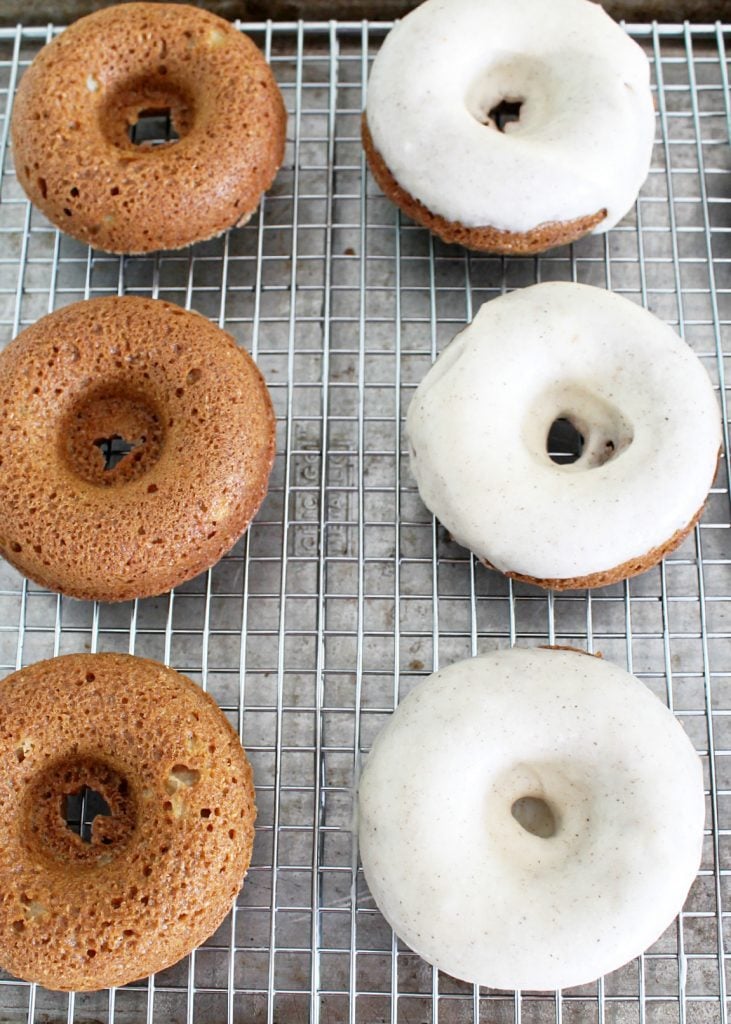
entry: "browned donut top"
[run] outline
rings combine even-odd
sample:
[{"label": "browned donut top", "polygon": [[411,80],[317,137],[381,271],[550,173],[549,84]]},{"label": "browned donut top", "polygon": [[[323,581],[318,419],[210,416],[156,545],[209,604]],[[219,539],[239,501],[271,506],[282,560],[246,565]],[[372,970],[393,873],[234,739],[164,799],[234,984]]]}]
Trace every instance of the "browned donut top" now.
[{"label": "browned donut top", "polygon": [[[162,301],[133,297],[112,297],[77,303],[51,314],[24,331],[0,355],[0,553],[25,574],[45,586],[81,598],[115,601],[162,593],[215,563],[242,534],[264,498],[274,453],[274,416],[266,384],[248,354],[228,335],[205,318]],[[114,468],[106,469],[101,440],[120,436],[135,446]]]},{"label": "browned donut top", "polygon": [[[13,109],[12,134],[16,172],[26,193],[51,221],[73,236],[107,252],[139,252],[180,247],[217,234],[251,215],[282,161],[286,116],[281,95],[269,68],[255,44],[226,21],[204,10],[181,4],[131,3],[108,8],[81,19],[42,49],[21,79]],[[180,140],[159,146],[134,145],[127,132],[145,112],[168,110]]]},{"label": "browned donut top", "polygon": [[[122,654],[68,655],[31,665],[0,682],[0,963],[11,973],[55,989],[95,989],[127,983],[174,963],[219,927],[239,889],[250,861],[256,812],[251,768],[234,731],[212,699],[187,678],[155,662]],[[111,813],[94,819],[89,843],[69,828],[64,817],[65,799],[87,787],[102,795]]]}]

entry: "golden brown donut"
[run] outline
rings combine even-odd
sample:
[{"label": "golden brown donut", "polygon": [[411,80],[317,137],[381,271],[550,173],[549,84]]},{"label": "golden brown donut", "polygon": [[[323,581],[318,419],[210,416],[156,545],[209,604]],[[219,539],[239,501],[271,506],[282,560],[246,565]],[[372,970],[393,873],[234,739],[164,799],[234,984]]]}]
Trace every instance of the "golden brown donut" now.
[{"label": "golden brown donut", "polygon": [[[0,355],[0,553],[24,574],[46,587],[78,598],[117,601],[163,593],[214,564],[241,537],[265,496],[275,445],[274,415],[266,384],[251,358],[230,337],[204,317],[159,300],[128,296],[96,299],[71,305],[46,316],[20,334]],[[136,446],[113,468],[106,469],[100,441],[120,436]]]},{"label": "golden brown donut", "polygon": [[[187,678],[153,661],[121,654],[81,654],[41,661],[7,677],[0,685],[0,960],[11,974],[56,990],[93,990],[127,983],[172,965],[212,934],[227,915],[250,863],[256,813],[252,771],[237,736],[214,700]],[[64,815],[66,798],[86,787],[102,795],[112,814],[94,818],[90,843],[68,828]]]},{"label": "golden brown donut", "polygon": [[[226,21],[206,11],[184,4],[128,3],[102,10],[80,19],[40,51],[21,79],[13,109],[12,136],[16,174],[29,199],[60,229],[95,248],[111,252],[137,253],[178,248],[212,237],[249,218],[272,183],[283,158],[286,114],[280,91],[262,54],[252,41]],[[161,145],[133,144],[128,131],[142,115],[168,110],[180,140]]]}]

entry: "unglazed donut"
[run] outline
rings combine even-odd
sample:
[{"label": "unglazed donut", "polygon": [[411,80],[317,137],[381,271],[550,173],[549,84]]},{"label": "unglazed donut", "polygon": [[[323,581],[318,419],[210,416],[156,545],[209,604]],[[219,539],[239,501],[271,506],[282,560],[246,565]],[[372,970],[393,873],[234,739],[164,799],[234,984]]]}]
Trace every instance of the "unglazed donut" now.
[{"label": "unglazed donut", "polygon": [[[579,0],[427,0],[392,28],[372,66],[362,136],[370,167],[383,191],[407,214],[449,242],[457,242],[474,249],[505,253],[534,253],[613,226],[629,211],[649,170],[654,134],[654,114],[648,62],[643,52],[596,3]],[[499,129],[493,115],[505,103],[519,107],[519,118]]]},{"label": "unglazed donut", "polygon": [[678,914],[699,866],[704,830],[704,790],[701,763],[678,722],[641,682],[615,666],[576,651],[512,649],[456,663],[428,678],[406,697],[376,739],[364,769],[359,790],[359,844],[365,876],[377,906],[398,935],[428,962],[463,980],[500,989],[554,989],[587,983],[623,965],[651,945]]},{"label": "unglazed donut", "polygon": [[[714,478],[721,441],[720,415],[711,383],[699,359],[668,326],[635,303],[603,289],[555,281],[516,291],[484,304],[472,322],[448,345],[419,385],[406,415],[411,467],[424,502],[457,541],[506,575],[556,589],[602,586],[645,571],[678,546],[697,521]],[[550,429],[557,420],[569,420],[584,439],[579,460],[563,466],[550,459],[547,448]]]},{"label": "unglazed donut", "polygon": [[[161,594],[213,565],[243,534],[265,495],[274,455],[275,421],[267,386],[254,363],[234,339],[202,316],[162,301],[130,296],[95,299],[67,306],[24,330],[0,355],[0,553],[23,573],[44,586],[78,598],[117,601]],[[122,437],[134,446],[115,467],[106,469],[101,440]]]},{"label": "unglazed donut", "polygon": [[[216,930],[238,893],[251,858],[256,813],[252,771],[237,736],[214,700],[187,678],[155,662],[122,654],[68,655],[30,665],[0,682],[0,964],[16,976],[59,990],[91,990],[125,984],[173,964]],[[65,799],[87,787],[103,796],[111,814],[94,818],[89,843],[66,826]]]},{"label": "unglazed donut", "polygon": [[[283,158],[286,116],[282,98],[269,67],[255,44],[228,22],[200,8],[176,3],[128,3],[101,10],[79,20],[41,50],[20,81],[14,104],[12,126],[14,160],[18,180],[33,203],[61,230],[104,251],[138,253],[159,249],[174,249],[211,237],[249,219],[272,182]],[[143,115],[167,110],[180,140],[155,146],[132,143],[128,132]]]}]

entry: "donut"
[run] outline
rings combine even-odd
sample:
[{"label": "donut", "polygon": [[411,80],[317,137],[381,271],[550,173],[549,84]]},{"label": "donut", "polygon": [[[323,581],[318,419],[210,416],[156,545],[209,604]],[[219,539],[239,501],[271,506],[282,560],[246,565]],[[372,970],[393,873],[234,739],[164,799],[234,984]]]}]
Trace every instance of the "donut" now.
[{"label": "donut", "polygon": [[[126,984],[176,963],[217,929],[230,909],[250,863],[256,813],[252,771],[237,736],[213,699],[187,678],[153,661],[120,654],[84,654],[59,657],[35,663],[7,677],[0,685],[0,963],[5,971],[55,990],[92,990]],[[68,826],[65,816],[68,798],[88,789],[106,801],[108,815],[94,817],[88,842]]]},{"label": "donut", "polygon": [[[125,3],[84,16],[42,49],[20,80],[12,116],[12,143],[17,178],[31,201],[60,229],[94,248],[116,253],[142,253],[160,249],[175,249],[209,238],[249,219],[272,182],[283,159],[286,115],[280,91],[261,52],[251,40],[226,21],[198,7],[172,3]],[[167,113],[179,139],[158,145],[134,143],[130,133],[141,118]]]},{"label": "donut", "polygon": [[[470,325],[450,343],[418,386],[407,413],[410,465],[423,501],[456,540],[489,566],[511,577],[558,590],[603,586],[648,570],[679,545],[698,520],[715,475],[721,441],[720,417],[713,387],[699,359],[666,324],[628,299],[596,287],[553,281],[516,291],[484,304]],[[562,465],[549,452],[553,429],[562,425],[572,428],[580,455],[575,461]]]},{"label": "donut", "polygon": [[[161,594],[213,565],[242,535],[265,496],[275,448],[274,414],[266,384],[251,358],[229,336],[202,316],[162,301],[130,296],[94,299],[73,304],[46,316],[22,332],[0,355],[0,555],[40,585],[79,598],[113,602]],[[106,442],[121,437],[134,447],[114,467],[103,455]]]},{"label": "donut", "polygon": [[613,227],[630,210],[649,170],[654,134],[654,113],[648,61],[640,47],[595,3],[579,0],[427,0],[391,29],[373,63],[362,127],[363,144],[371,170],[382,191],[410,217],[448,242],[494,253],[534,254]]},{"label": "donut", "polygon": [[359,790],[359,846],[365,877],[376,904],[397,935],[428,962],[462,980],[499,989],[550,990],[587,983],[625,964],[652,944],[677,915],[699,868],[704,830],[704,790],[701,763],[685,733],[668,709],[638,680],[616,666],[577,651],[512,648],[456,663],[422,681],[402,702],[376,738],[362,774]]}]

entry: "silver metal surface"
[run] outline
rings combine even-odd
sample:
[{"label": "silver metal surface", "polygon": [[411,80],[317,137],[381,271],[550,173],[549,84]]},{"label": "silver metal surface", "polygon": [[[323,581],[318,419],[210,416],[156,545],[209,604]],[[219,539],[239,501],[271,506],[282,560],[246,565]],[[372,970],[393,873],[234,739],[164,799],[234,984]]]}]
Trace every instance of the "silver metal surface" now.
[{"label": "silver metal surface", "polygon": [[[370,61],[388,26],[331,22],[245,26],[270,57],[291,113],[285,165],[259,213],[245,228],[179,253],[121,259],[93,252],[57,232],[28,204],[14,176],[7,131],[17,78],[54,29],[0,31],[0,346],[46,312],[88,296],[133,293],[163,297],[211,316],[254,354],[267,378],[278,414],[278,453],[269,495],[249,535],[211,571],[165,597],[116,606],[61,600],[0,565],[0,672],[63,652],[120,650],[162,659],[203,684],[236,725],[255,767],[260,812],[253,867],[233,913],[201,950],[158,976],[113,992],[59,996],[0,974],[0,1021],[289,1022],[556,1024],[725,1024],[731,920],[731,549],[727,448],[702,524],[664,564],[639,578],[598,591],[551,595],[487,572],[451,541],[420,504],[405,456],[403,417],[414,388],[440,350],[485,300],[536,280],[573,279],[611,288],[644,305],[674,326],[699,355],[715,383],[726,420],[725,350],[731,343],[731,206],[729,78],[723,27],[634,26],[631,33],[648,49],[657,90],[657,141],[651,174],[635,210],[612,232],[536,258],[495,258],[445,246],[399,216],[366,173],[358,135]],[[479,990],[436,973],[395,939],[374,906],[359,870],[353,824],[354,788],[363,754],[400,697],[435,667],[485,649],[548,642],[582,646],[632,670],[675,711],[702,758],[708,790],[707,835],[702,867],[680,918],[643,957],[595,984],[562,993],[518,994]]]}]

